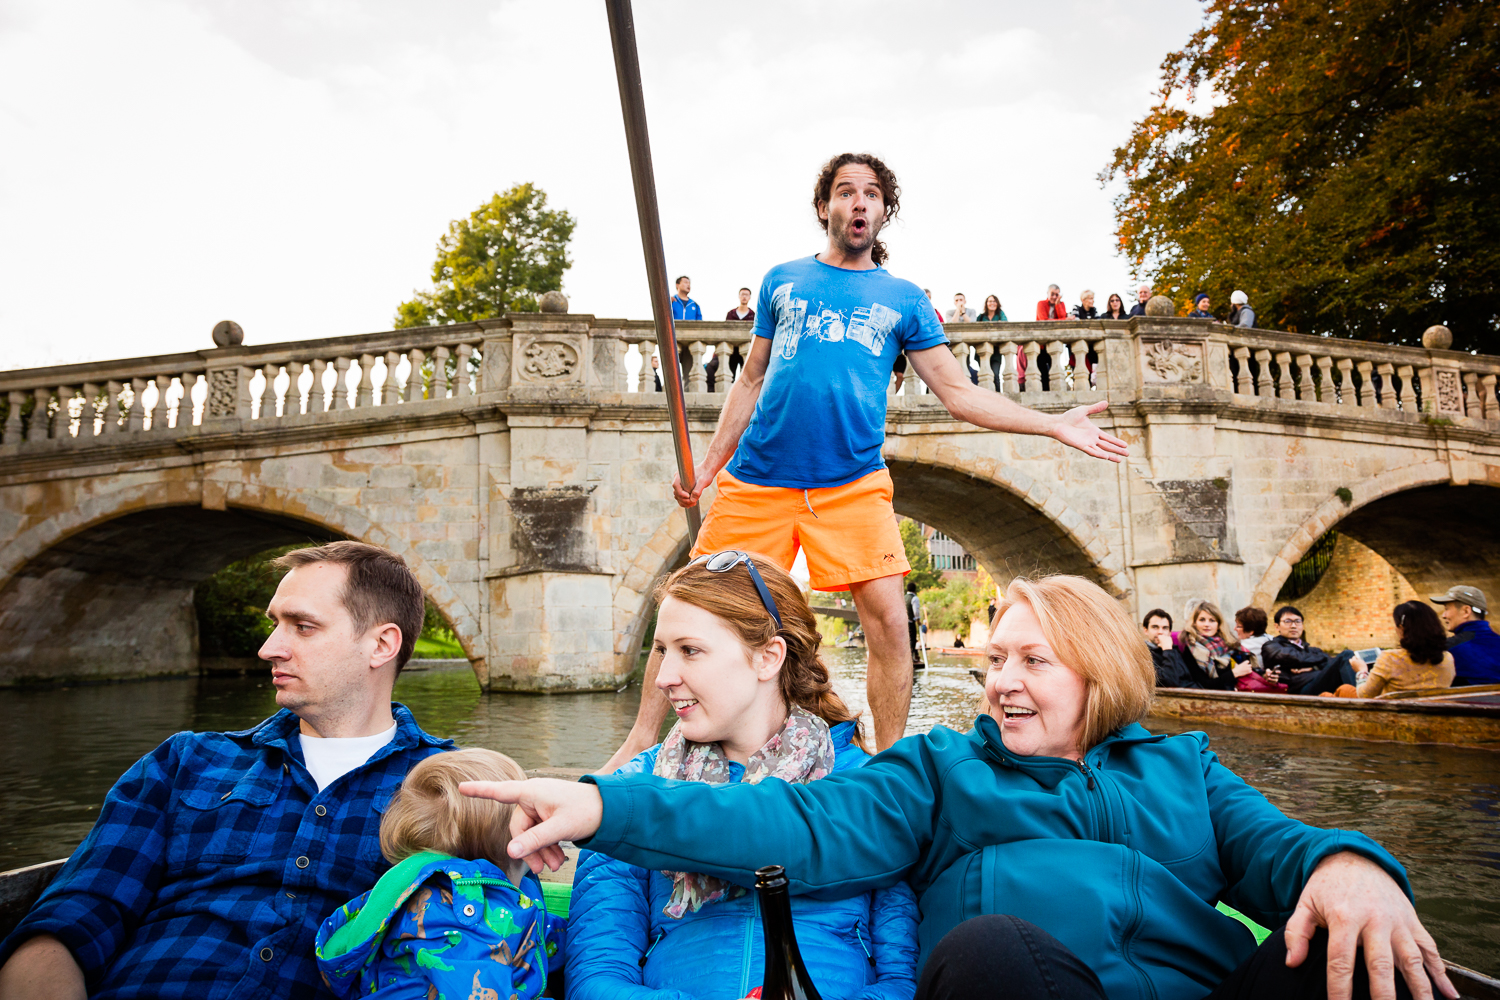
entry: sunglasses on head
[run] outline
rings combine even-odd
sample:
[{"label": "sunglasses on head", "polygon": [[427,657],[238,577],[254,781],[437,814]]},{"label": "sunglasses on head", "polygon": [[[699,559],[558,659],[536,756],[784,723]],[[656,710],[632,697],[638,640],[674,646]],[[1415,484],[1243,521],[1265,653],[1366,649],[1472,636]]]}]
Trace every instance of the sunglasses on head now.
[{"label": "sunglasses on head", "polygon": [[725,550],[716,553],[702,555],[690,561],[689,566],[703,564],[705,569],[713,573],[724,573],[741,563],[745,565],[763,604],[774,620],[778,630],[782,628],[782,623],[777,606],[773,598],[748,553],[736,550]]}]

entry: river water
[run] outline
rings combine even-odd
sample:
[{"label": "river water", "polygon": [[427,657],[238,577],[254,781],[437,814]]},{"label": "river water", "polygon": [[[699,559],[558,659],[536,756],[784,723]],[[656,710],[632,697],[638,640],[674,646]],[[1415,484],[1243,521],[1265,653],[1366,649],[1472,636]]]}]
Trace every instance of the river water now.
[{"label": "river water", "polygon": [[[1290,736],[1149,719],[1154,732],[1206,728],[1221,759],[1290,815],[1310,823],[1361,830],[1386,845],[1410,870],[1422,918],[1448,959],[1500,977],[1500,755],[1490,752]],[[268,677],[184,678],[122,684],[0,691],[0,827],[0,871],[66,856],[86,834],[110,785],[131,763],[177,730],[244,729],[277,710]],[[619,694],[553,695],[481,694],[471,672],[462,667],[406,674],[395,692],[428,731],[507,753],[524,766],[592,767],[606,759],[630,729],[640,694],[634,686]],[[934,725],[970,728],[980,692],[968,671],[979,659],[939,658],[918,678],[908,732],[925,732]],[[838,688],[854,708],[864,706],[862,654],[832,650]]]}]

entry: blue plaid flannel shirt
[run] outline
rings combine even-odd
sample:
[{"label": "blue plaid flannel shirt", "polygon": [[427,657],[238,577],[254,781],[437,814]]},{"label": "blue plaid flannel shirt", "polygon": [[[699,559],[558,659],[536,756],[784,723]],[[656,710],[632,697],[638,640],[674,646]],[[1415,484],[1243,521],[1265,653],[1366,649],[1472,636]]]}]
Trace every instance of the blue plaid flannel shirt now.
[{"label": "blue plaid flannel shirt", "polygon": [[91,998],[127,998],[329,998],[315,958],[315,936],[322,921],[344,903],[371,888],[389,867],[379,851],[381,814],[411,766],[454,745],[421,731],[408,708],[395,704],[396,737],[368,761],[319,792],[302,759],[297,717],[285,709],[250,730],[230,733],[177,733],[135,764],[111,789],[92,830],[42,897],[0,948],[0,964],[28,937],[48,932],[67,945],[84,971]]}]

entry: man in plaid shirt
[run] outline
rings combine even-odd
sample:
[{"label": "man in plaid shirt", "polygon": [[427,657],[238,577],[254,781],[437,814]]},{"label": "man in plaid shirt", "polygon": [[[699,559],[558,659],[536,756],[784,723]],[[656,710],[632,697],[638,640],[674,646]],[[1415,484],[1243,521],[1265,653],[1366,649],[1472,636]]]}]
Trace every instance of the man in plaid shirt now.
[{"label": "man in plaid shirt", "polygon": [[353,541],[292,552],[277,562],[288,571],[267,611],[275,629],[259,654],[270,662],[280,713],[242,733],[178,733],[132,767],[109,792],[94,828],[43,896],[0,948],[0,997],[10,998],[265,998],[332,997],[320,977],[314,953],[315,933],[325,916],[373,885],[388,867],[379,850],[381,813],[411,766],[453,744],[422,732],[406,707],[390,703],[395,677],[409,657],[423,620],[424,594],[402,559],[382,549]]}]

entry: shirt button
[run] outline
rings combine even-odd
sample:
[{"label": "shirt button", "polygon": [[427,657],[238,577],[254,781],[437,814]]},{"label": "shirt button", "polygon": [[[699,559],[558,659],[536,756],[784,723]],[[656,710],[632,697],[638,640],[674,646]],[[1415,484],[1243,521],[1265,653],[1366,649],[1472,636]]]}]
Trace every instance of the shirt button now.
[{"label": "shirt button", "polygon": [[475,912],[475,907],[471,904],[466,904],[463,909],[463,913],[465,916],[472,917]]},{"label": "shirt button", "polygon": [[315,812],[317,816],[321,817],[326,816],[327,812],[326,807],[322,805],[315,806]]},{"label": "shirt button", "polygon": [[296,866],[301,869],[305,869],[309,866],[310,862],[309,858],[305,856],[299,856],[296,860]]},{"label": "shirt button", "polygon": [[263,947],[259,953],[259,957],[264,961],[269,962],[273,956],[273,950],[269,947]]}]

